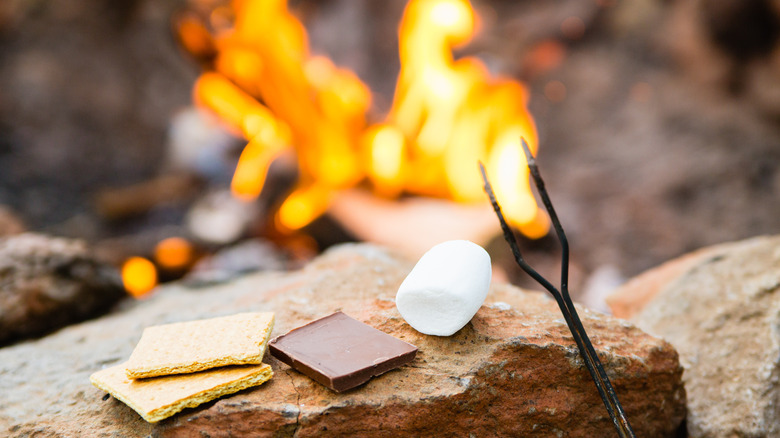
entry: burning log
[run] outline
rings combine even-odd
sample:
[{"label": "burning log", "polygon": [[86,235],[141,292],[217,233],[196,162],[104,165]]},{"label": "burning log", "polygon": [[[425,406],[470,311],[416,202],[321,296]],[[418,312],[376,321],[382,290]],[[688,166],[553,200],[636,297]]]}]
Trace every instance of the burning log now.
[{"label": "burning log", "polygon": [[122,188],[100,190],[95,200],[98,213],[109,220],[119,220],[145,213],[159,205],[181,202],[193,199],[200,191],[200,179],[190,173],[171,173],[162,175],[146,181]]},{"label": "burning log", "polygon": [[483,243],[488,241],[499,232],[492,210],[486,205],[457,204],[441,199],[414,197],[406,197],[396,201],[374,196],[368,190],[350,189],[339,193],[334,197],[327,213],[352,233],[360,240],[389,246],[412,258],[418,258],[434,245],[443,241],[457,239],[464,239]]}]

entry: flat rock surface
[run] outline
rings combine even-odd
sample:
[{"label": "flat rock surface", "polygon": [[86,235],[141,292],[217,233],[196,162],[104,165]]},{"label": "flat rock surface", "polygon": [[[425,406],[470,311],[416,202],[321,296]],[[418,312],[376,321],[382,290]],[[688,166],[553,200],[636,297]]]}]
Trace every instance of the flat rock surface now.
[{"label": "flat rock surface", "polygon": [[[0,349],[0,433],[15,436],[276,436],[560,436],[581,437],[614,436],[611,422],[554,301],[539,293],[525,292],[508,285],[494,285],[485,304],[469,324],[451,337],[426,336],[415,331],[402,320],[392,298],[412,264],[372,245],[346,245],[332,249],[299,272],[254,274],[223,285],[198,290],[173,285],[157,291],[151,298],[130,305],[111,315],[67,328],[43,339]],[[89,384],[89,374],[128,359],[145,326],[250,311],[276,311],[274,336],[338,310],[420,348],[413,363],[385,374],[356,389],[336,394],[267,355],[266,360],[273,368],[275,377],[261,386],[183,412],[154,426],[144,422],[133,410],[113,399],[103,400],[104,393]],[[684,417],[685,395],[676,351],[666,342],[641,332],[630,323],[581,309],[580,314],[639,437],[672,436]]]},{"label": "flat rock surface", "polygon": [[684,378],[688,399],[687,427],[691,437],[780,437],[780,236],[761,237],[699,251],[695,263],[685,260],[686,268],[656,285],[655,297],[632,318],[637,325],[650,332],[662,336],[674,345],[685,368]]}]

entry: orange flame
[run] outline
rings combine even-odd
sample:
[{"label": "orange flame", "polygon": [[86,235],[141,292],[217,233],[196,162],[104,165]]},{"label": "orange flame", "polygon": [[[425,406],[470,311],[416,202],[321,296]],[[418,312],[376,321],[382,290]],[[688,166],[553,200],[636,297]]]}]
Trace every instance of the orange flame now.
[{"label": "orange flame", "polygon": [[538,137],[531,117],[526,108],[527,92],[523,86],[508,79],[491,78],[484,65],[476,58],[453,59],[452,48],[468,43],[475,33],[477,17],[467,0],[410,0],[399,28],[401,69],[391,110],[383,123],[368,127],[364,118],[370,103],[370,91],[353,73],[335,66],[326,58],[310,56],[304,26],[288,11],[286,0],[235,0],[231,3],[235,18],[233,26],[212,32],[212,41],[204,41],[202,27],[192,22],[192,16],[180,21],[179,31],[186,47],[197,54],[214,47],[213,71],[203,74],[194,87],[196,102],[212,110],[234,131],[250,141],[241,155],[231,186],[235,196],[251,200],[260,194],[269,165],[284,150],[294,149],[298,158],[299,184],[278,209],[275,222],[280,229],[300,229],[325,211],[333,193],[368,178],[378,194],[393,197],[405,193],[449,198],[462,202],[485,202],[476,162],[482,159],[494,179],[495,192],[509,220],[529,237],[541,237],[550,229],[545,215],[541,214],[530,189],[526,164],[518,141],[522,135],[535,151]]}]

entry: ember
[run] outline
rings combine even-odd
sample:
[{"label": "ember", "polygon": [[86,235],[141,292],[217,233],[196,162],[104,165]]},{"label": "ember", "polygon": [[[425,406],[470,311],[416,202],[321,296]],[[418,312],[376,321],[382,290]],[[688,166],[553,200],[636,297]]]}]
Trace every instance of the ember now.
[{"label": "ember", "polygon": [[154,254],[156,262],[163,268],[171,270],[178,270],[183,269],[192,263],[194,256],[194,251],[192,245],[185,239],[178,237],[172,237],[160,241],[155,248]]},{"label": "ember", "polygon": [[136,297],[143,296],[156,286],[157,282],[157,271],[154,264],[146,258],[136,256],[130,258],[124,262],[121,271],[123,282],[126,290],[132,295]]},{"label": "ember", "polygon": [[483,160],[496,178],[496,192],[511,223],[534,239],[545,235],[550,227],[531,194],[525,162],[517,140],[522,136],[529,139],[532,149],[536,149],[536,128],[525,106],[528,95],[523,85],[510,80],[491,77],[483,63],[472,57],[455,60],[452,50],[469,42],[476,32],[477,17],[467,0],[412,0],[408,4],[399,28],[401,67],[392,108],[383,122],[371,125],[365,120],[372,98],[367,86],[353,73],[336,66],[328,59],[310,54],[303,25],[287,10],[286,1],[235,1],[202,17],[193,11],[183,14],[177,22],[181,44],[209,66],[194,86],[195,102],[213,111],[231,130],[249,140],[239,160],[232,182],[233,195],[250,201],[261,194],[270,163],[285,151],[294,150],[297,155],[299,175],[297,186],[279,206],[274,222],[280,231],[300,229],[325,212],[334,193],[368,179],[377,195],[394,198],[404,194],[441,197],[471,204],[482,201],[480,178],[474,163]]}]

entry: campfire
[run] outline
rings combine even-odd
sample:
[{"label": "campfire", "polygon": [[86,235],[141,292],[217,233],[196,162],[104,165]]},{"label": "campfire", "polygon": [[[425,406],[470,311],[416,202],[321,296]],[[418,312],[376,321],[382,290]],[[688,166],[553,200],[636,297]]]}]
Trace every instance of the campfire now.
[{"label": "campfire", "polygon": [[[215,115],[228,131],[246,140],[232,177],[231,194],[243,203],[256,202],[263,192],[271,164],[281,157],[293,157],[298,181],[271,212],[273,233],[294,234],[333,207],[347,228],[372,205],[360,192],[370,193],[380,201],[417,196],[439,198],[489,211],[475,163],[482,161],[495,178],[495,191],[509,222],[532,240],[548,234],[549,220],[535,203],[519,138],[526,138],[535,152],[538,144],[534,122],[526,107],[529,96],[524,85],[512,79],[492,75],[482,61],[474,57],[455,58],[452,51],[467,44],[478,30],[479,19],[468,0],[412,0],[407,4],[397,32],[401,66],[391,107],[384,116],[374,116],[371,90],[356,74],[309,50],[305,27],[288,9],[285,1],[236,1],[215,6],[194,3],[175,18],[175,28],[182,47],[204,67],[192,90],[196,106]],[[139,259],[132,259],[135,270],[126,265],[126,283],[138,291],[155,284],[149,269],[139,269]]]},{"label": "campfire", "polygon": [[[330,200],[339,191],[368,181],[375,195],[389,197],[405,195],[435,196],[468,203],[485,203],[475,162],[482,160],[496,177],[496,190],[511,222],[527,235],[536,239],[546,234],[549,226],[531,194],[519,138],[526,137],[535,151],[537,142],[534,123],[526,108],[527,93],[523,85],[509,79],[491,77],[483,63],[474,57],[454,59],[452,49],[468,43],[476,31],[477,17],[467,0],[414,0],[408,3],[399,27],[401,69],[392,106],[383,121],[370,121],[371,90],[353,73],[309,52],[304,26],[287,10],[285,1],[236,1],[202,18],[194,10],[183,14],[176,22],[182,44],[207,66],[193,89],[197,104],[215,113],[231,130],[247,140],[232,181],[232,193],[241,199],[252,200],[261,194],[271,162],[284,152],[293,151],[297,158],[298,184],[276,210],[274,224],[281,230],[298,230],[326,211]],[[229,24],[224,22],[225,16],[233,17]]]}]

